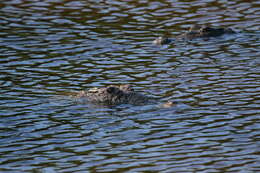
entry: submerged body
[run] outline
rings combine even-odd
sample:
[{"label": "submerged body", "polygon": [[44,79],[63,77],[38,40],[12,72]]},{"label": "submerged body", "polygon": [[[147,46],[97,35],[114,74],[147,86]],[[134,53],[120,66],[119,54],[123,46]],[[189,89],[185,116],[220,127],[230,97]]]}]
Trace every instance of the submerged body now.
[{"label": "submerged body", "polygon": [[[98,88],[93,88],[86,91],[82,91],[78,93],[77,92],[76,98],[84,99],[88,102],[96,104],[99,104],[113,106],[123,104],[139,105],[152,104],[156,104],[158,103],[157,99],[152,97],[146,96],[138,92],[134,91],[133,87],[130,85],[121,85],[117,86],[113,85],[109,85],[111,86]],[[168,102],[161,104],[160,107],[167,108],[174,106],[173,102],[168,101]]]},{"label": "submerged body", "polygon": [[189,29],[189,31],[181,35],[176,37],[175,39],[171,39],[166,37],[160,37],[153,41],[153,43],[159,45],[168,44],[174,41],[175,40],[192,40],[198,38],[204,38],[217,37],[226,34],[232,34],[236,33],[236,32],[229,28],[215,28],[207,26],[201,25],[196,25],[198,24],[194,25]]},{"label": "submerged body", "polygon": [[82,91],[78,93],[77,97],[86,99],[88,102],[100,104],[114,105],[125,104],[141,105],[146,104],[150,102],[155,101],[155,99],[144,95],[135,91],[134,90],[131,85],[123,85],[117,86],[111,85],[107,87],[97,88],[93,88],[86,91]]}]

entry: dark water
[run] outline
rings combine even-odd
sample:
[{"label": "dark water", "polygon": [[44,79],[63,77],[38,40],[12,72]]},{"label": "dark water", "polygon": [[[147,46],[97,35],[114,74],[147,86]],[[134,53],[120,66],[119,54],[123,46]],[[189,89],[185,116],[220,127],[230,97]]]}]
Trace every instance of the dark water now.
[{"label": "dark water", "polygon": [[[260,7],[259,1],[216,1],[212,0],[198,1],[167,1],[83,0],[1,0],[0,5],[0,157],[0,172],[47,172],[189,172],[260,172],[260,166],[260,52]],[[112,84],[124,84],[126,83],[134,85],[136,90],[155,97],[160,97],[162,101],[171,100],[179,102],[175,107],[164,109],[155,105],[138,106],[122,105],[112,108],[86,105],[61,97],[67,93]],[[152,40],[163,34],[179,35],[196,23],[232,28],[240,33],[234,36],[227,36],[203,41],[177,42],[169,46],[158,47],[151,44]]]}]

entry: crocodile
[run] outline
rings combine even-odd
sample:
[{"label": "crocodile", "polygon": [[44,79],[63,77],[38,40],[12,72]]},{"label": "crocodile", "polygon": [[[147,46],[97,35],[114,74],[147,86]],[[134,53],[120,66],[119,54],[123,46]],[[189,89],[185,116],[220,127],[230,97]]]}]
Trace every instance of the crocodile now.
[{"label": "crocodile", "polygon": [[205,25],[200,25],[196,24],[192,26],[191,26],[189,30],[189,31],[176,37],[175,39],[166,37],[160,37],[154,40],[153,43],[158,45],[169,44],[174,41],[177,40],[191,40],[199,38],[205,38],[216,37],[221,36],[225,34],[235,34],[236,32],[230,28],[216,28]]},{"label": "crocodile", "polygon": [[[150,104],[156,104],[158,103],[158,99],[153,97],[147,96],[136,91],[134,89],[131,85],[127,84],[123,84],[125,85],[117,85],[119,86],[114,85],[110,85],[106,87],[94,88],[88,89],[90,90],[82,91],[78,92],[75,97],[77,98],[86,100],[91,103],[104,105],[113,106],[114,106],[122,104],[141,105]],[[168,101],[168,102],[161,104],[160,103],[160,107],[167,108],[174,106],[174,102]]]}]

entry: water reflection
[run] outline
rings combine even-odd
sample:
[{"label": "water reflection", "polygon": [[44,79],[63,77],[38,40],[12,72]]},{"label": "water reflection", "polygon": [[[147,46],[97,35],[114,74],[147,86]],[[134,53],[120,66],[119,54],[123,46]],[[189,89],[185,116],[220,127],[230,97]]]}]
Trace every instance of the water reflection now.
[{"label": "water reflection", "polygon": [[[87,1],[11,0],[0,2],[0,50],[1,54],[0,63],[0,109],[1,118],[0,129],[0,172],[7,172],[86,172],[141,172],[152,170],[160,172],[257,172],[259,168],[259,125],[258,121],[259,103],[259,11],[258,2],[238,1],[129,1],[114,0],[110,1]],[[155,105],[138,106],[122,105],[114,108],[94,107],[68,99],[60,98],[62,94],[81,90],[92,87],[99,87],[111,84],[126,84],[133,84],[139,92],[161,98],[162,102],[168,100],[173,100],[179,102],[175,107],[164,109],[159,108]],[[194,23],[204,24],[208,23],[214,26],[231,27],[241,32],[235,36],[212,39],[205,41],[177,42],[167,46],[158,47],[151,44],[152,40],[162,34],[179,35],[185,31]]]}]

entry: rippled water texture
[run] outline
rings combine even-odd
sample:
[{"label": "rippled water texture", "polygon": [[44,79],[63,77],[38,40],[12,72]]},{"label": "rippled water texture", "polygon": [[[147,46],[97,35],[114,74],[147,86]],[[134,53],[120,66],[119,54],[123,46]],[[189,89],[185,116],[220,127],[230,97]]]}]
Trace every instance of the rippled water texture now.
[{"label": "rippled water texture", "polygon": [[[260,172],[260,165],[260,93],[260,31],[260,1],[216,1],[212,0],[196,1],[144,0],[140,1],[120,0],[1,0],[0,5],[0,120],[0,172],[42,172],[46,173],[59,172],[193,172]],[[177,101],[176,107],[162,108],[155,105],[136,106],[122,105],[111,108],[80,103],[68,97],[68,93],[111,84],[134,84],[135,90],[162,99],[158,104],[168,100]],[[196,40],[185,42],[176,42],[170,45],[160,47],[151,44],[154,39],[161,35],[167,34],[173,37],[183,33],[194,23],[233,28],[240,33],[233,36],[226,36],[204,40]]]}]

